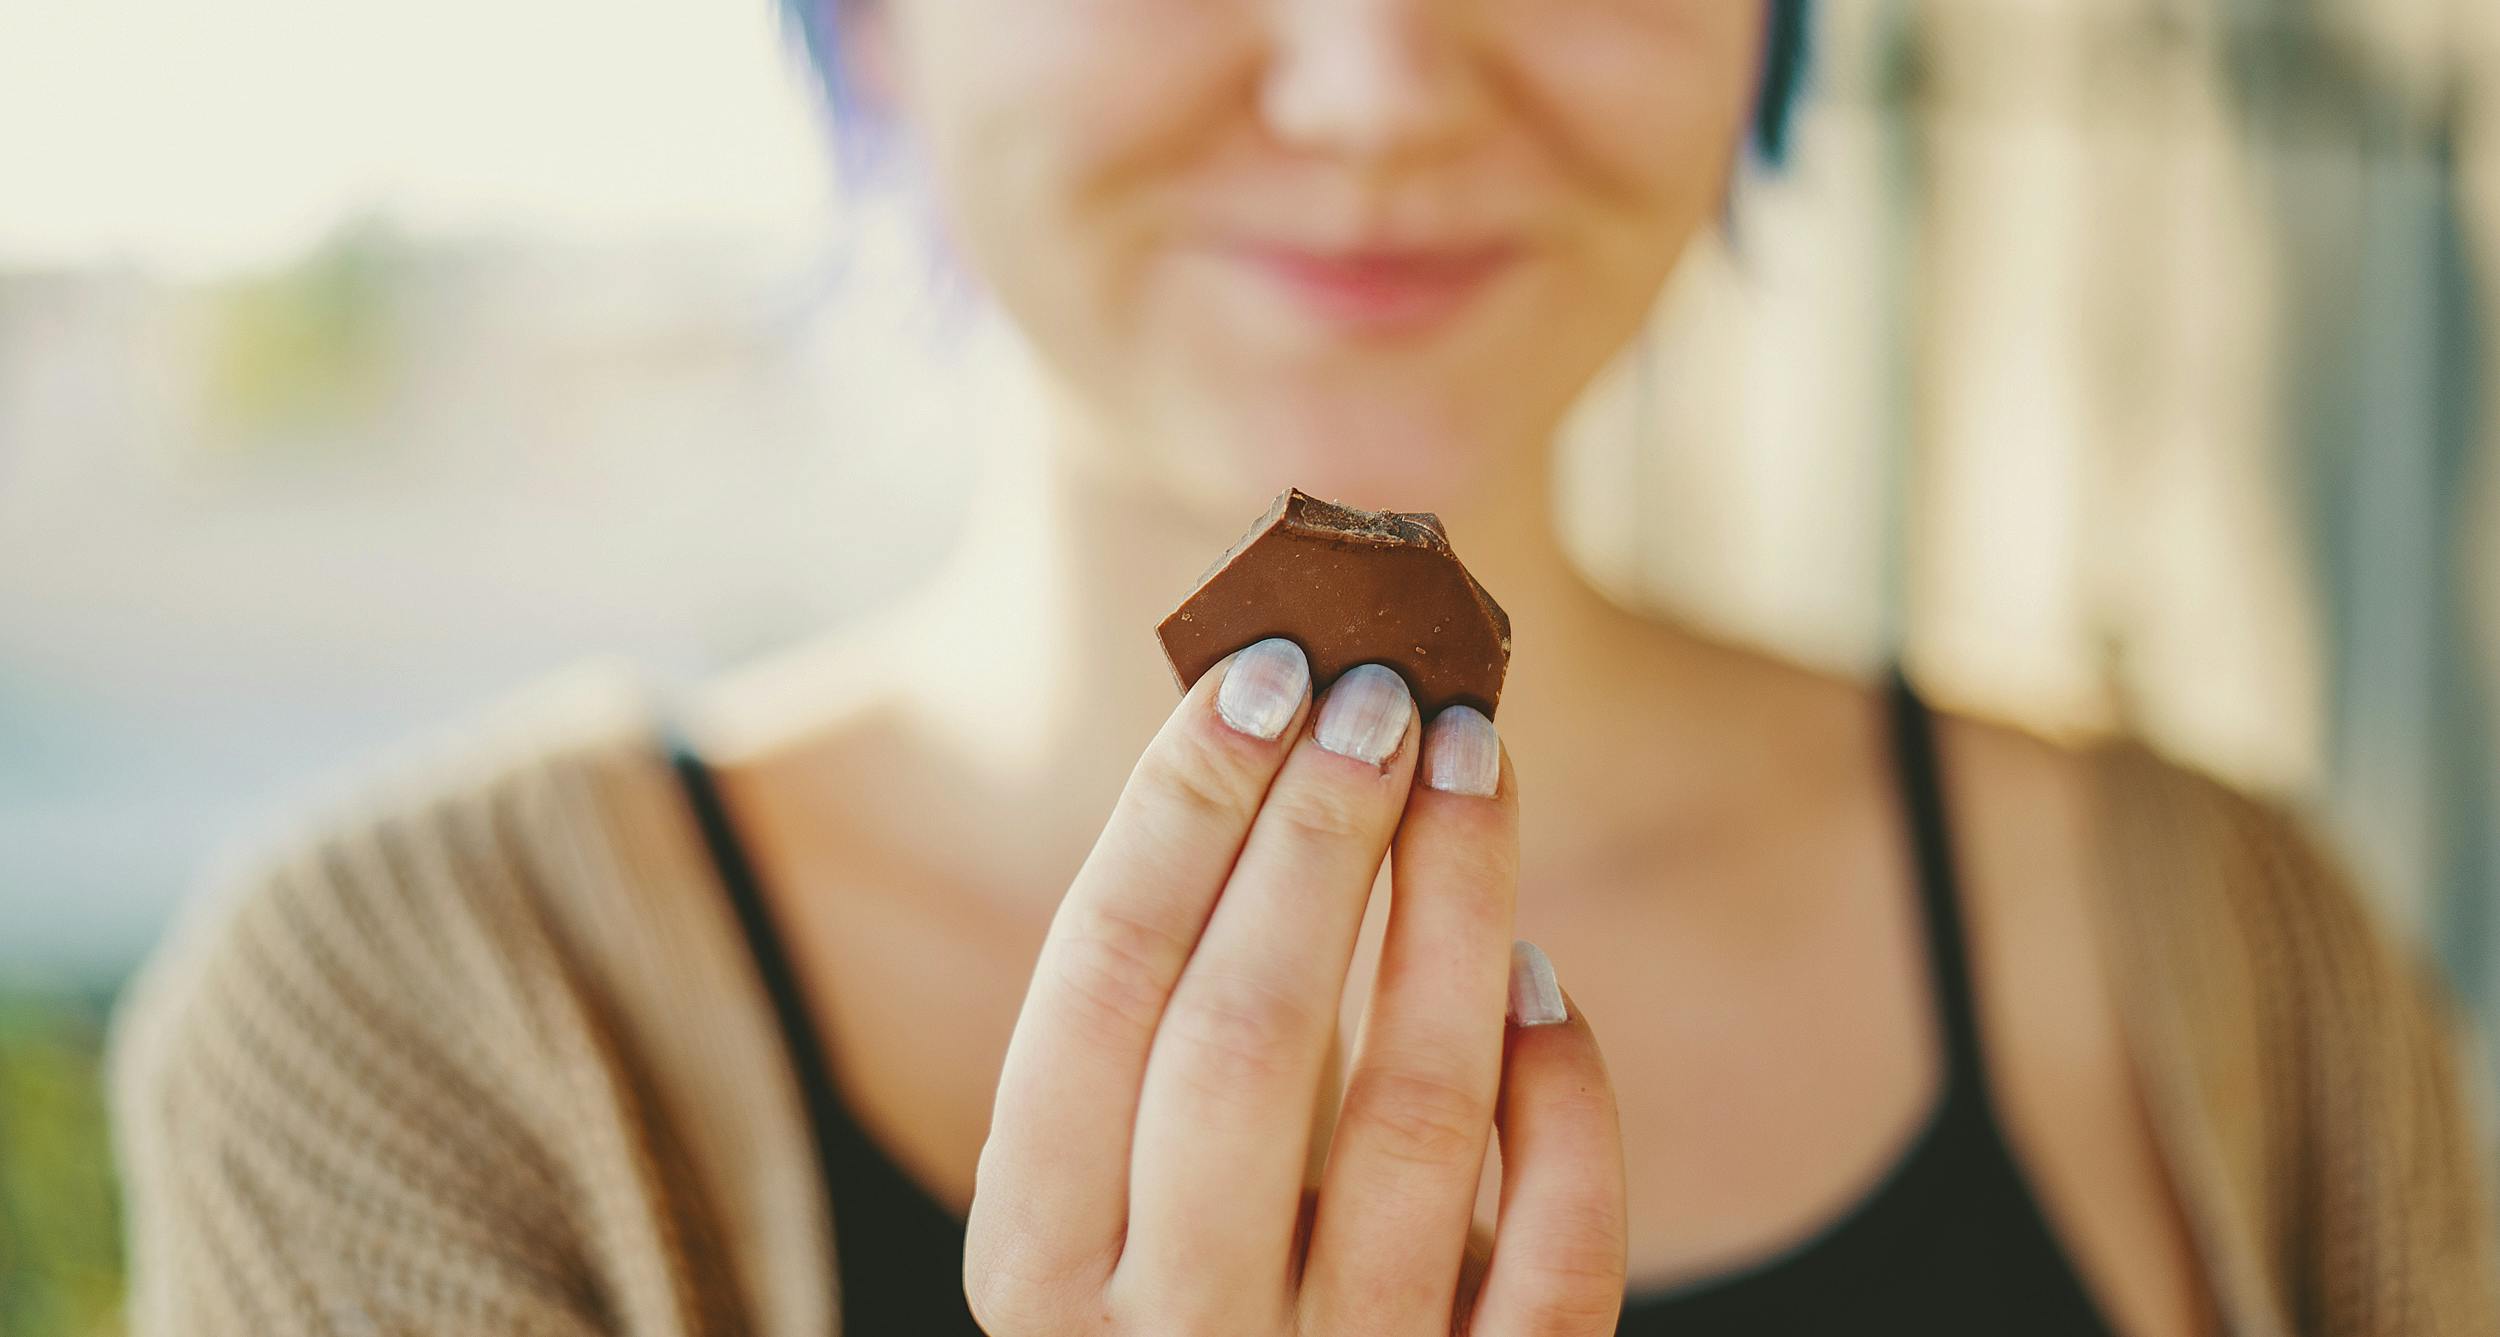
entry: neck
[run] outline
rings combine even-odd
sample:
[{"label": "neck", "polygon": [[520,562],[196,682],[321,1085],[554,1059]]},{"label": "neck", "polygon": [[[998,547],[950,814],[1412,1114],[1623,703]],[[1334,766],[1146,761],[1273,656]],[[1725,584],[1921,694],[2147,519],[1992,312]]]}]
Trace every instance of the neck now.
[{"label": "neck", "polygon": [[[950,877],[985,886],[1056,888],[1080,863],[1135,761],[1181,695],[1152,632],[1214,555],[1230,545],[1275,492],[1195,502],[1133,468],[1103,463],[1129,458],[1062,428],[1057,438],[995,453],[977,481],[963,538],[935,580],[874,633],[841,636],[830,660],[802,654],[771,675],[786,691],[740,691],[759,727],[741,730],[774,771],[805,777],[788,792],[826,794],[836,780],[820,711],[806,704],[865,676],[908,724],[909,753],[928,759],[926,775],[881,780],[872,796],[891,828],[930,821],[929,809],[981,814],[978,841],[955,835],[912,844],[944,847]],[[1672,772],[1657,754],[1628,755],[1627,737],[1682,739],[1667,755],[1709,755],[1707,739],[1731,722],[1708,688],[1726,662],[1722,647],[1610,601],[1576,566],[1555,523],[1548,451],[1523,447],[1467,489],[1435,497],[1343,497],[1351,504],[1435,511],[1464,562],[1511,615],[1514,651],[1496,723],[1515,761],[1548,801],[1522,839],[1564,860],[1674,802]]]},{"label": "neck", "polygon": [[[1273,480],[1273,489],[1209,504],[1158,486],[1141,471],[1103,464],[1125,456],[1064,426],[1047,447],[1002,452],[992,459],[971,502],[966,533],[904,642],[930,652],[912,666],[921,720],[981,773],[982,787],[1002,795],[1059,796],[1090,811],[1106,804],[1181,693],[1152,633],[1215,554],[1227,548],[1288,479]],[[1516,449],[1467,492],[1409,499],[1344,497],[1352,504],[1436,511],[1469,568],[1511,615],[1515,649],[1498,720],[1514,755],[1600,756],[1617,723],[1602,717],[1635,673],[1655,673],[1658,649],[1677,640],[1670,628],[1613,603],[1582,574],[1564,545],[1555,520],[1548,451]]]}]

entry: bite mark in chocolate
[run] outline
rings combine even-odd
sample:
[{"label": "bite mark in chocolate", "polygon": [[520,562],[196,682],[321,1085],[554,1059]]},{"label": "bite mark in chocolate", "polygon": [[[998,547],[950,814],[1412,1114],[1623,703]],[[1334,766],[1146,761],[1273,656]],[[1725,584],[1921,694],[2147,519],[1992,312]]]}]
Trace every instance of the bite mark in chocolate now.
[{"label": "bite mark in chocolate", "polygon": [[1227,654],[1269,636],[1286,636],[1302,647],[1310,663],[1315,691],[1358,663],[1379,662],[1403,676],[1424,719],[1451,704],[1468,704],[1492,717],[1498,702],[1510,652],[1509,617],[1458,560],[1437,515],[1372,511],[1336,504],[1290,488],[1202,574],[1194,591],[1156,628],[1159,641],[1183,692]]}]

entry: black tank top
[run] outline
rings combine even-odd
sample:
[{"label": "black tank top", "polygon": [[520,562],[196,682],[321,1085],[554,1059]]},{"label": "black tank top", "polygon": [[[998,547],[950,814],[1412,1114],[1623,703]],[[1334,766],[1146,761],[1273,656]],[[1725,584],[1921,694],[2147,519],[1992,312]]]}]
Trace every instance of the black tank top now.
[{"label": "black tank top", "polygon": [[[1618,1330],[1627,1337],[1763,1337],[1767,1334],[1920,1334],[1924,1337],[2107,1337],[2111,1332],[2050,1229],[1991,1108],[1940,780],[1928,709],[1896,663],[1885,674],[1903,816],[1915,857],[1936,1015],[1947,1063],[1943,1096],[1908,1149],[1855,1205],[1792,1246],[1748,1267],[1670,1289],[1628,1294]],[[780,946],[755,878],[699,759],[681,748],[677,763],[780,1022],[814,1130],[826,1192],[834,1207],[845,1332],[863,1337],[979,1337],[960,1285],[964,1225],[908,1177],[854,1121],[841,1096],[790,963]],[[1637,1043],[1622,1019],[1615,1019],[1612,1044]]]}]

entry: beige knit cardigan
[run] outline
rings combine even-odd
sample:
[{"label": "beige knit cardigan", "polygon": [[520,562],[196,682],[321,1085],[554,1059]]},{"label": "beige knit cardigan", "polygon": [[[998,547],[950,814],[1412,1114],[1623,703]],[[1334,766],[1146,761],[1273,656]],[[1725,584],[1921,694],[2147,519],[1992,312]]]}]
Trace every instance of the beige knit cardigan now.
[{"label": "beige knit cardigan", "polygon": [[[605,668],[541,684],[432,760],[359,787],[194,913],[133,986],[113,1036],[115,1130],[126,1181],[135,1334],[629,1334],[633,1337],[815,1337],[839,1326],[832,1230],[801,1102],[770,1008],[670,764],[659,714],[629,673]],[[2452,1035],[2436,996],[2373,927],[2344,880],[2283,814],[2124,743],[2101,748],[2110,962],[2161,1141],[2230,1334],[2483,1337],[2500,1332],[2482,1144],[2462,1112]]]}]

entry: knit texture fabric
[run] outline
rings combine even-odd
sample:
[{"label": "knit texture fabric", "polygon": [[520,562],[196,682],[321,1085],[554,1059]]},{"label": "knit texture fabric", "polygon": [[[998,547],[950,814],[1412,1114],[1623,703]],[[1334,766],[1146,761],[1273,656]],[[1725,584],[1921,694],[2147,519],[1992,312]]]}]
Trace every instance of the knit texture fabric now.
[{"label": "knit texture fabric", "polygon": [[2167,1168],[2203,1257],[2226,1332],[2247,1337],[2320,1334],[2324,1337],[2462,1337],[2500,1332],[2500,1245],[2495,1245],[2488,1113],[2467,1101],[2465,1029],[2425,963],[2377,924],[2342,865],[2290,813],[2163,760],[2138,743],[2113,740],[2095,752],[2103,864],[2094,884],[2125,1026]]},{"label": "knit texture fabric", "polygon": [[[629,671],[603,666],[541,684],[447,747],[353,788],[229,877],[160,950],[123,1003],[112,1044],[113,1105],[132,1253],[131,1327],[136,1337],[488,1333],[588,1337],[826,1337],[839,1327],[832,1228],[800,1099],[769,1006],[671,764],[661,712]],[[2456,1027],[2417,962],[2380,932],[2341,873],[2290,817],[2127,743],[2095,752],[2103,799],[2101,910],[2137,1069],[2227,1332],[2248,1337],[2439,1337],[2500,1332],[2484,1144],[2462,1101]]]}]

